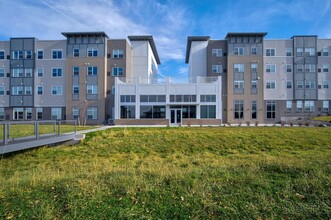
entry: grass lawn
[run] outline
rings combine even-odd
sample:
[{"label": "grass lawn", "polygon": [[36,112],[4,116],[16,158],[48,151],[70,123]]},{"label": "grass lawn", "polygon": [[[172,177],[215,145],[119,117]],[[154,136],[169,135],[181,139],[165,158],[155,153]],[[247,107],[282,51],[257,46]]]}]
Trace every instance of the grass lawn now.
[{"label": "grass lawn", "polygon": [[163,219],[331,219],[331,128],[274,127],[185,128],[116,128],[88,134],[82,145],[67,147],[42,148],[18,154],[3,156],[0,160],[0,216],[5,219]]},{"label": "grass lawn", "polygon": [[330,122],[331,120],[331,116],[323,116],[319,117],[313,118],[313,120],[321,121]]}]

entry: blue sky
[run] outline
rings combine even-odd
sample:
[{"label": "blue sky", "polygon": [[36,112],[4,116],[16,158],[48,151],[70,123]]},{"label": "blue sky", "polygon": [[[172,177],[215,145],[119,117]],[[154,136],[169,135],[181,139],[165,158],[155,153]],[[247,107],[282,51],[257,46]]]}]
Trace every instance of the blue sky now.
[{"label": "blue sky", "polygon": [[294,35],[317,35],[321,38],[331,38],[331,0],[92,0],[0,0],[1,9],[0,20],[0,40],[7,40],[11,37],[35,37],[39,39],[64,39],[60,32],[73,31],[105,31],[110,38],[125,38],[129,35],[149,34],[153,35],[162,64],[159,67],[159,72],[166,76],[181,78],[186,78],[188,66],[185,62],[185,55],[187,36],[207,35],[214,39],[223,39],[228,32],[268,32],[267,38],[289,38]]}]

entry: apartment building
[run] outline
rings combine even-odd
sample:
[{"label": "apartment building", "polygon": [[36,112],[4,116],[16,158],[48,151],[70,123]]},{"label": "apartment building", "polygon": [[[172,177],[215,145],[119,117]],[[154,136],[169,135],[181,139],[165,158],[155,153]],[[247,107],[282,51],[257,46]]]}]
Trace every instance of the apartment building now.
[{"label": "apartment building", "polygon": [[189,77],[200,76],[212,76],[219,75],[224,79],[222,90],[223,108],[222,121],[232,123],[258,122],[267,123],[273,123],[283,121],[289,121],[300,118],[309,118],[321,115],[331,115],[330,106],[331,95],[330,80],[330,61],[331,39],[320,39],[316,36],[294,36],[290,39],[265,39],[266,33],[228,33],[224,40],[211,40],[209,36],[196,36],[188,37],[186,61],[189,65]]}]

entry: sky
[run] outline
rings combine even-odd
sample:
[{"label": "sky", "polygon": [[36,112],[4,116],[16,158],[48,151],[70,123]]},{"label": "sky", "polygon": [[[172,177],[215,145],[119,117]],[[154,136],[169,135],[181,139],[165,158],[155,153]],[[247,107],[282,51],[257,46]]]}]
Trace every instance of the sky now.
[{"label": "sky", "polygon": [[186,45],[188,36],[209,36],[213,39],[223,39],[228,32],[268,32],[266,38],[279,39],[289,38],[295,35],[317,35],[321,38],[331,38],[331,0],[0,0],[1,9],[0,18],[0,40],[7,40],[11,37],[35,37],[41,40],[48,40],[65,39],[60,32],[99,31],[105,31],[110,38],[123,39],[130,35],[153,35],[161,62],[159,73],[168,77],[183,78],[187,77],[188,66],[185,62]]}]

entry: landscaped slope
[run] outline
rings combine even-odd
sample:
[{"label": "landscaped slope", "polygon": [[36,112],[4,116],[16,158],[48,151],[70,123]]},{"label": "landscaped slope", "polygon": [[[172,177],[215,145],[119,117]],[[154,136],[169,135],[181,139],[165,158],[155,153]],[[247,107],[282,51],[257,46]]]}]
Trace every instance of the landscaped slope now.
[{"label": "landscaped slope", "polygon": [[158,219],[186,219],[190,218],[203,219],[319,219],[331,219],[331,130],[327,128],[254,127],[250,128],[116,128],[105,131],[88,134],[86,140],[80,145],[68,147],[45,148],[3,157],[0,161],[0,210],[2,218],[43,219]]}]

